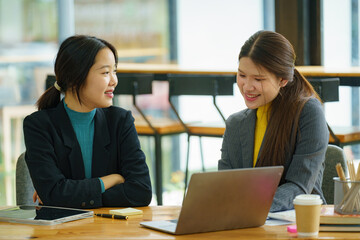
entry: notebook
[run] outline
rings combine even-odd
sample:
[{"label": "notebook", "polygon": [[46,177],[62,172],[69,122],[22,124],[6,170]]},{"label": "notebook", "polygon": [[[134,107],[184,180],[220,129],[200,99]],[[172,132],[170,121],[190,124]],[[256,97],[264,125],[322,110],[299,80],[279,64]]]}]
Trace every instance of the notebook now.
[{"label": "notebook", "polygon": [[173,234],[185,234],[225,230],[262,226],[265,222],[283,171],[283,166],[277,166],[275,167],[266,167],[239,169],[226,170],[214,172],[196,173],[192,175],[186,195],[183,202],[178,220],[156,221],[140,222],[141,226]]},{"label": "notebook", "polygon": [[2,208],[0,211],[0,221],[19,223],[31,224],[40,225],[53,225],[65,222],[91,217],[94,215],[93,211],[76,209],[68,208],[55,207],[45,206],[28,206],[23,205],[19,206]]}]

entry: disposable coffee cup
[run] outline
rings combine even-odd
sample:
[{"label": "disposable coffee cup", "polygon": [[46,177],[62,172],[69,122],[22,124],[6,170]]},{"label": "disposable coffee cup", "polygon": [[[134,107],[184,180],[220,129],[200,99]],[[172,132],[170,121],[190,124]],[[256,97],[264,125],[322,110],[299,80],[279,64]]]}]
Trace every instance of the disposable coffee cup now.
[{"label": "disposable coffee cup", "polygon": [[298,236],[303,237],[308,237],[317,236],[319,232],[320,218],[320,214],[322,202],[319,195],[309,194],[302,194],[297,196],[293,201],[294,207],[295,207],[296,219],[297,230]]}]

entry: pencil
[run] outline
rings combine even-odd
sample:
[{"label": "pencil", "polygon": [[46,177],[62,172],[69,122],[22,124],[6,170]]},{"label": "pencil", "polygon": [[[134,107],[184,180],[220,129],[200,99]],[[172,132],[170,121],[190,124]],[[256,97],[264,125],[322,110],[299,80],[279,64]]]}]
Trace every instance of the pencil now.
[{"label": "pencil", "polygon": [[339,177],[341,181],[346,181],[346,179],[343,169],[341,165],[341,163],[337,163],[336,166],[336,170]]}]

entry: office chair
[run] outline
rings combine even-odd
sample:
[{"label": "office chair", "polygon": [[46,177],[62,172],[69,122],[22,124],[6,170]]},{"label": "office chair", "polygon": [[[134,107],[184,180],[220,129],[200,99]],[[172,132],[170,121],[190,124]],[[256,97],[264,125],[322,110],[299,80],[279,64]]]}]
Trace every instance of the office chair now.
[{"label": "office chair", "polygon": [[35,190],[31,179],[27,165],[25,161],[25,153],[22,153],[18,158],[16,165],[16,204],[19,205],[37,205],[32,201],[32,197]]},{"label": "office chair", "polygon": [[343,169],[346,175],[347,171],[347,169],[346,158],[343,149],[338,146],[330,144],[329,144],[326,151],[325,158],[325,167],[323,175],[322,190],[327,204],[334,204],[334,184],[333,177],[337,177],[336,165],[337,163],[341,163]]}]

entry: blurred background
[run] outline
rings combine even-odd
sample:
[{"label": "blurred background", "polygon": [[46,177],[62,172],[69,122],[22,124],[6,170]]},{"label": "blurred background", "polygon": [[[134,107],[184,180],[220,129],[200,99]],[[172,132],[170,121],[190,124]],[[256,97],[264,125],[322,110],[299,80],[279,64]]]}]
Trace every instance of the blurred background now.
[{"label": "blurred background", "polygon": [[[45,88],[45,79],[47,74],[52,74],[54,61],[59,43],[71,34],[84,34],[106,39],[117,48],[120,63],[168,64],[174,63],[185,68],[203,69],[221,69],[235,72],[237,68],[237,56],[242,45],[247,38],[258,30],[264,29],[282,32],[289,25],[294,32],[304,29],[301,24],[307,25],[305,35],[311,37],[316,36],[316,44],[310,40],[310,52],[314,43],[318,55],[316,59],[307,61],[302,52],[301,42],[285,34],[294,45],[299,57],[298,65],[322,65],[330,69],[334,69],[359,65],[359,15],[358,0],[200,0],[10,0],[0,0],[0,181],[0,205],[15,205],[15,166],[17,158],[25,150],[22,133],[22,122],[24,117],[35,110],[34,104]],[[166,136],[163,142],[163,161],[164,205],[181,204],[184,184],[183,183],[187,142],[185,134],[176,137]],[[359,88],[340,86],[340,101],[324,104],[327,121],[331,125],[350,126],[359,124]],[[209,106],[212,98],[204,97],[181,97],[178,102],[181,113],[185,121],[206,121],[220,118]],[[171,114],[167,100],[167,85],[163,82],[153,82],[154,94],[140,99],[140,103],[153,116],[165,116]],[[211,171],[217,169],[217,162],[220,158],[221,139],[209,138],[203,141],[206,170]],[[219,98],[218,103],[226,116],[246,108],[236,87],[233,96]],[[153,140],[147,137],[139,137],[153,178],[154,159]],[[191,172],[200,171],[199,148],[196,138],[191,144]],[[345,147],[349,159],[360,159],[358,146]],[[115,104],[132,110],[131,100],[125,97],[118,97]],[[315,9],[316,20],[312,19],[313,14],[303,14],[302,9]],[[313,24],[317,24],[317,32],[312,32]],[[298,28],[293,26],[294,21],[299,24]],[[12,159],[9,164],[4,159]],[[11,149],[5,153],[4,149]],[[152,204],[156,204],[155,197]]]}]

